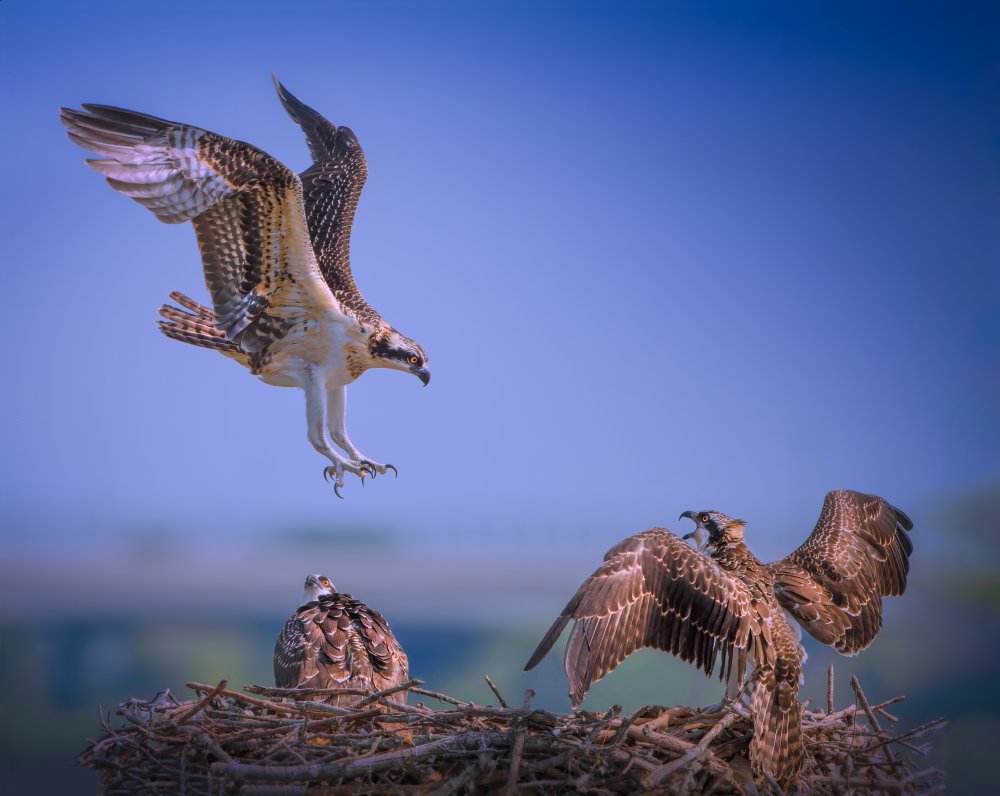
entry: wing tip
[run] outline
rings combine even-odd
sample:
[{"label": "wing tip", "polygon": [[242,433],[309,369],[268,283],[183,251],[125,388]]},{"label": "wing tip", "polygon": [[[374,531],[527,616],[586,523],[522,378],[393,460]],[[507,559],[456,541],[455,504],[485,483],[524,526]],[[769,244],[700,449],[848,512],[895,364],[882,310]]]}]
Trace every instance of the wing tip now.
[{"label": "wing tip", "polygon": [[272,74],[272,79],[277,93],[282,104],[291,117],[298,123],[302,121],[298,116],[303,110],[315,114],[317,113],[313,109],[306,105],[281,83],[276,74]]},{"label": "wing tip", "polygon": [[564,612],[555,621],[546,633],[540,642],[524,667],[524,671],[528,671],[534,668],[549,652],[562,633],[571,618],[569,614]]},{"label": "wing tip", "polygon": [[548,653],[551,648],[551,643],[547,645],[545,643],[547,639],[543,639],[524,666],[523,671],[527,672],[535,668]]},{"label": "wing tip", "polygon": [[272,83],[283,105],[286,104],[286,97],[291,97],[291,94],[278,78],[276,72],[272,72]]},{"label": "wing tip", "polygon": [[903,530],[908,532],[913,530],[913,521],[907,514],[900,509],[894,506],[889,506],[895,514],[897,523]]}]

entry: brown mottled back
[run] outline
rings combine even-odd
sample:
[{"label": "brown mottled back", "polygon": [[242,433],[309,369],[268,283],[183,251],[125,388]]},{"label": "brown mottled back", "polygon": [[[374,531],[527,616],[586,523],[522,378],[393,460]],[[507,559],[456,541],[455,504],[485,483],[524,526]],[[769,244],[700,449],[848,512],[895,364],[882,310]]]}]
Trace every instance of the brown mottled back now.
[{"label": "brown mottled back", "polygon": [[[407,657],[381,614],[347,594],[334,593],[324,595],[300,608],[285,624],[276,642],[274,653],[275,682],[278,687],[295,688],[356,688],[371,692],[402,684],[409,678]],[[364,697],[354,695],[330,697],[331,704],[346,705],[355,704]],[[405,700],[405,693],[397,699]]]}]

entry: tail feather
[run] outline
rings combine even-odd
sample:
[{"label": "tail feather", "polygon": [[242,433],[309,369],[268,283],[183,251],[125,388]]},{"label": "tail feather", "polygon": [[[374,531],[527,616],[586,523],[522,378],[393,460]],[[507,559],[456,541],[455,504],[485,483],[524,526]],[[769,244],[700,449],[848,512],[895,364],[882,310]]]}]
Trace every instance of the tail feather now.
[{"label": "tail feather", "polygon": [[172,291],[169,295],[170,299],[201,318],[214,321],[214,312],[208,307],[192,299],[179,291]]},{"label": "tail feather", "polygon": [[752,768],[755,774],[770,773],[784,790],[793,790],[805,763],[805,750],[802,738],[801,717],[801,706],[797,698],[797,678],[790,679],[781,672],[779,663],[779,671],[772,667],[765,667],[759,674],[751,701],[751,712],[754,723],[754,730],[750,745],[750,756]]},{"label": "tail feather", "polygon": [[214,311],[179,292],[175,291],[169,295],[180,307],[165,304],[160,308],[159,313],[163,319],[157,322],[161,332],[172,339],[198,346],[216,350],[248,366],[248,355],[217,326]]}]

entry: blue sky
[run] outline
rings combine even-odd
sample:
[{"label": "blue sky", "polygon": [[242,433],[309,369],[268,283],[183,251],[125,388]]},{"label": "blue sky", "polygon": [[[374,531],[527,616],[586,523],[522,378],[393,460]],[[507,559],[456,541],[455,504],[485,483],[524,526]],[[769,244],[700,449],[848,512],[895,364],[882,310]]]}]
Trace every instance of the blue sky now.
[{"label": "blue sky", "polygon": [[[10,1],[0,4],[0,64],[7,122],[0,128],[7,339],[0,516],[8,565],[72,562],[89,550],[100,557],[140,532],[257,551],[263,534],[284,525],[307,524],[336,532],[385,527],[408,546],[466,565],[524,555],[556,560],[564,544],[590,562],[619,538],[657,523],[676,528],[680,511],[710,506],[750,520],[749,540],[763,558],[780,556],[811,530],[826,490],[845,487],[880,493],[921,519],[934,501],[997,482],[1000,441],[1000,138],[998,18],[985,7],[812,4],[676,4],[238,3],[173,2],[164,7]],[[399,467],[400,478],[349,484],[340,502],[320,477],[324,462],[306,443],[302,393],[265,386],[221,357],[167,340],[155,328],[156,309],[174,288],[205,297],[191,225],[169,226],[101,183],[58,124],[58,106],[95,102],[134,108],[253,142],[299,171],[309,164],[304,142],[270,87],[273,71],[305,102],[358,133],[371,171],[351,243],[355,276],[370,302],[431,355],[430,387],[400,373],[373,371],[349,389],[349,429],[363,452]],[[306,550],[286,577],[313,569]]]}]

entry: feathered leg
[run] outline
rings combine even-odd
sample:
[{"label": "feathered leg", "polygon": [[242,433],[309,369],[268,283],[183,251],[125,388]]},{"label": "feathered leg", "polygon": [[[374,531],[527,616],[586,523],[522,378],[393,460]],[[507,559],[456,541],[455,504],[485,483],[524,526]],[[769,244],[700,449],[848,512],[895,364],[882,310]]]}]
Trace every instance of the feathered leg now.
[{"label": "feathered leg", "polygon": [[334,451],[327,437],[328,413],[327,394],[314,368],[308,368],[303,386],[306,397],[308,439],[315,449],[333,463],[324,469],[324,477],[334,482],[334,490],[338,497],[342,497],[339,490],[344,484],[343,477],[344,471],[357,475],[363,479],[367,475],[374,475],[374,468],[364,463],[354,463],[347,460]]},{"label": "feathered leg", "polygon": [[384,474],[390,469],[396,474],[396,468],[391,464],[382,464],[369,459],[362,454],[353,444],[348,435],[346,421],[346,385],[328,391],[329,427],[333,442],[339,447],[345,451],[354,463],[371,469],[374,478],[375,473]]}]

